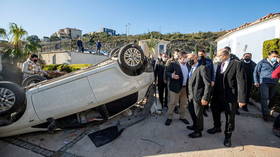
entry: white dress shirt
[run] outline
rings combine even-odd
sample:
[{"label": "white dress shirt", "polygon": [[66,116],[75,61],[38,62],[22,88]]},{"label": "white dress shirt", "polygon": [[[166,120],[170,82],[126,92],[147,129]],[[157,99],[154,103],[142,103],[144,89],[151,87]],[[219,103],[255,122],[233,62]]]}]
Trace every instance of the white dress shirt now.
[{"label": "white dress shirt", "polygon": [[188,69],[186,65],[185,64],[181,64],[180,62],[180,66],[183,74],[183,86],[186,86],[187,81],[188,77],[188,73],[189,75],[188,70]]},{"label": "white dress shirt", "polygon": [[189,77],[191,77],[193,73],[196,69],[198,66],[198,61],[196,64],[192,65],[192,66],[189,73]]},{"label": "white dress shirt", "polygon": [[221,73],[224,73],[226,70],[229,64],[230,60],[230,58],[229,58],[221,64],[223,64],[223,66],[221,66]]}]

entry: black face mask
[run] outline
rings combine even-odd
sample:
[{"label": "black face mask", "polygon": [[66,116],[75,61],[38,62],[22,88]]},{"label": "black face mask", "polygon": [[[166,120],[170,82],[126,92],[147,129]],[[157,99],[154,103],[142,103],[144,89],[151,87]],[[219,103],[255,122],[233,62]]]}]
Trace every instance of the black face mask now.
[{"label": "black face mask", "polygon": [[33,60],[34,64],[35,63],[39,60]]},{"label": "black face mask", "polygon": [[250,58],[246,58],[244,59],[246,62],[250,62],[252,60]]},{"label": "black face mask", "polygon": [[198,60],[202,60],[206,58],[204,56],[200,56],[199,55]]},{"label": "black face mask", "polygon": [[187,62],[190,66],[194,65],[194,60],[190,60]]}]

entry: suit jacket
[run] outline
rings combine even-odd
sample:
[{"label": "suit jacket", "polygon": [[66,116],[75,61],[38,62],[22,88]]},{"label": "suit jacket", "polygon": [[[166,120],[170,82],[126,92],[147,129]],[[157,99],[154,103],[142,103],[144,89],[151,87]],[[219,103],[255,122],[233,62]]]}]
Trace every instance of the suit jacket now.
[{"label": "suit jacket", "polygon": [[243,64],[242,67],[243,65],[246,75],[247,79],[247,83],[253,84],[253,74],[256,64],[256,63],[252,61],[249,63],[245,63],[243,59],[241,59],[241,63]]},{"label": "suit jacket", "polygon": [[[183,82],[183,74],[180,66],[180,62],[179,64],[176,60],[176,62],[169,63],[171,64],[166,68],[166,75],[168,78],[170,82],[169,84],[169,88],[172,92],[179,93],[182,88]],[[172,78],[172,74],[174,71],[176,75],[179,75],[179,79],[177,80],[176,80]]]},{"label": "suit jacket", "polygon": [[[224,99],[226,103],[234,103],[234,104],[238,102],[245,103],[246,101],[247,94],[246,93],[247,87],[246,74],[243,67],[241,62],[237,60],[233,59],[231,59],[225,72],[224,71],[223,84],[224,88],[223,89],[225,98]],[[214,90],[213,97],[213,101],[219,100],[220,95],[215,85]],[[217,68],[216,77],[217,79],[217,75],[220,73],[221,69],[221,64],[219,64]],[[217,80],[216,78],[215,84],[217,84]]]},{"label": "suit jacket", "polygon": [[194,99],[192,100],[196,102],[196,104],[200,104],[201,100],[202,99],[203,99],[209,102],[211,93],[211,74],[210,69],[206,68],[206,66],[205,65],[201,65],[199,66],[198,66],[192,74],[193,75],[189,78],[188,87],[189,95],[189,99]]},{"label": "suit jacket", "polygon": [[162,84],[166,82],[164,80],[165,76],[164,78],[165,68],[165,62],[161,61],[163,60],[158,60],[158,61],[155,66],[155,70],[154,72],[155,76],[155,80],[157,80],[159,84]]}]

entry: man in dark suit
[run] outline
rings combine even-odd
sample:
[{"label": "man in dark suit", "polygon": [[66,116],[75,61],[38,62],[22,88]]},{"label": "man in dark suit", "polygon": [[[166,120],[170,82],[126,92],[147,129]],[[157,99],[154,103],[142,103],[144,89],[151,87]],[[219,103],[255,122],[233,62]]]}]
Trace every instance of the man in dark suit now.
[{"label": "man in dark suit", "polygon": [[246,75],[240,61],[230,58],[230,52],[226,49],[222,49],[218,51],[217,56],[219,60],[220,64],[219,64],[216,72],[216,76],[214,89],[211,107],[214,123],[214,127],[212,129],[208,129],[207,132],[211,134],[215,134],[216,133],[221,132],[221,112],[225,110],[226,123],[224,132],[225,136],[224,145],[227,147],[231,147],[231,136],[235,126],[235,116],[237,108],[246,105],[246,97],[247,93],[246,88],[247,87],[246,82]]},{"label": "man in dark suit", "polygon": [[243,110],[248,112],[249,111],[247,106],[249,103],[249,99],[251,95],[253,83],[254,83],[253,76],[253,74],[256,64],[253,60],[252,62],[252,54],[250,53],[244,53],[243,58],[242,57],[241,61],[243,64],[244,69],[246,74],[247,80],[247,94],[246,105],[242,108]]},{"label": "man in dark suit", "polygon": [[166,54],[161,54],[161,58],[159,58],[155,66],[155,72],[154,70],[155,76],[155,80],[157,83],[159,96],[159,100],[162,106],[163,107],[167,107],[167,101],[168,93],[167,84],[165,80],[164,81],[165,76],[164,78],[166,63],[167,59],[168,59]]},{"label": "man in dark suit", "polygon": [[193,121],[193,125],[191,126],[187,126],[188,129],[193,130],[195,131],[188,135],[192,138],[197,138],[202,136],[201,130],[202,132],[203,128],[203,106],[207,105],[209,101],[211,92],[211,73],[210,69],[207,68],[206,65],[200,64],[198,62],[198,56],[194,54],[189,54],[188,56],[188,60],[189,64],[191,67],[189,74],[188,89],[189,107],[191,116]]},{"label": "man in dark suit", "polygon": [[169,85],[170,95],[170,99],[168,103],[168,112],[167,110],[168,117],[165,123],[165,125],[170,125],[172,121],[174,109],[176,105],[179,101],[179,109],[180,119],[183,123],[188,124],[189,124],[188,120],[186,118],[187,98],[187,89],[188,71],[188,67],[186,66],[187,58],[187,53],[185,52],[179,52],[179,57],[178,61],[172,62],[166,69],[166,75],[170,81]]}]

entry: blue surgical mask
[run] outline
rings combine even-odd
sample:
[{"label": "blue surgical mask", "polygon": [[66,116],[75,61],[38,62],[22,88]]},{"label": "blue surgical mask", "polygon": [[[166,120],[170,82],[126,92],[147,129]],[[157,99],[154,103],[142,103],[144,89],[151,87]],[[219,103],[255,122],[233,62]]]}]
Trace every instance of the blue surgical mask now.
[{"label": "blue surgical mask", "polygon": [[278,60],[276,59],[278,58],[274,57],[270,59],[272,63],[274,63]]}]

